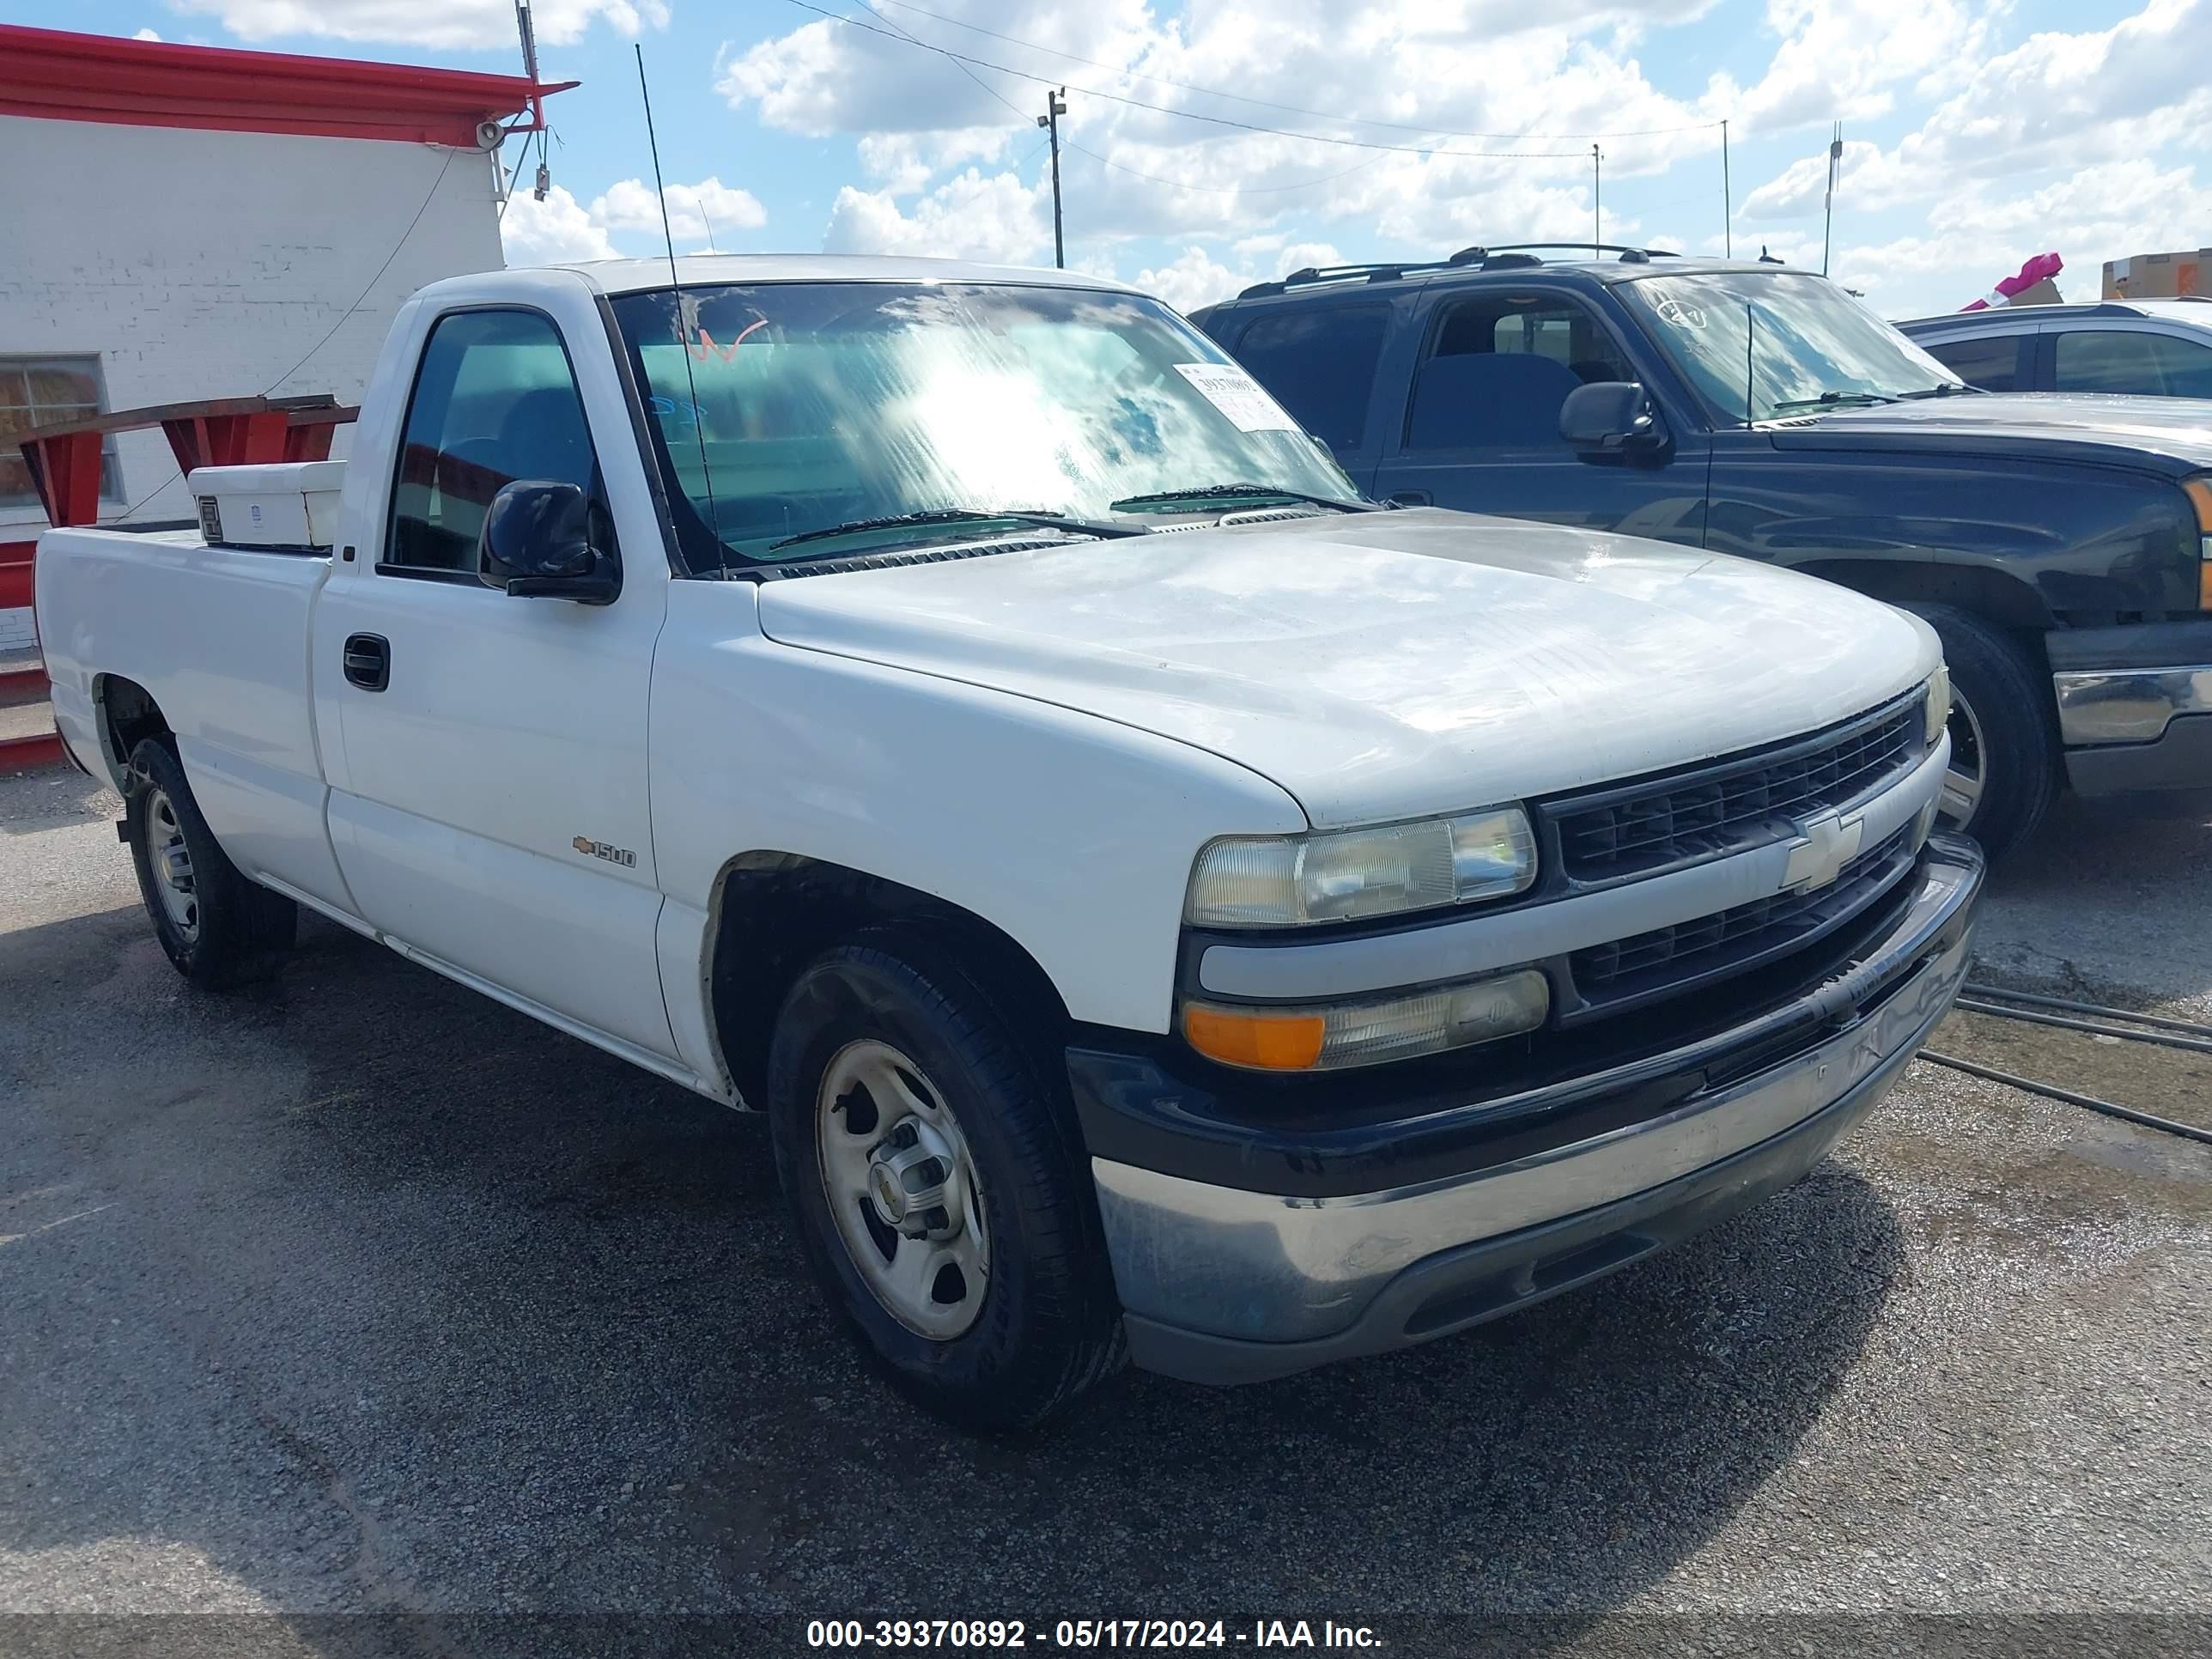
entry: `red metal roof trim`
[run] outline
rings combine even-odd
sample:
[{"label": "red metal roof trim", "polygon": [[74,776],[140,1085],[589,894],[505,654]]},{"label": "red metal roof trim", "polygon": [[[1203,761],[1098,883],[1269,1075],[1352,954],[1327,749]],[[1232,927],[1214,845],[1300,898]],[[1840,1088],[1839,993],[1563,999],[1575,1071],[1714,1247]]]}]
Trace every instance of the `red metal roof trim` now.
[{"label": "red metal roof trim", "polygon": [[529,127],[540,123],[539,100],[577,83],[534,83],[526,77],[315,57],[189,46],[0,25],[0,114],[129,125],[422,142],[474,149],[479,122],[529,114]]}]

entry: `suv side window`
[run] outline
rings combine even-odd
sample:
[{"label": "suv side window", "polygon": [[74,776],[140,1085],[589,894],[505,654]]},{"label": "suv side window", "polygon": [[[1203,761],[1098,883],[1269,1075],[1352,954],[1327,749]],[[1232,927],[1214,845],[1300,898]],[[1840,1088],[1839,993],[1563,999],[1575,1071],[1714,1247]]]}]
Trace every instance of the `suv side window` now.
[{"label": "suv side window", "polygon": [[2023,349],[2033,341],[2031,332],[1978,334],[1968,338],[1924,345],[1925,349],[1968,384],[1990,392],[2009,392],[2024,389],[2027,381],[2021,367]]},{"label": "suv side window", "polygon": [[1304,307],[1261,314],[1239,336],[1231,353],[1302,426],[1340,454],[1356,452],[1361,445],[1376,372],[1389,319],[1386,307],[1370,306]]},{"label": "suv side window", "polygon": [[2076,330],[2059,333],[2055,339],[2055,388],[2063,392],[2108,392],[2200,398],[2212,397],[2212,346],[2156,333],[2110,330]]},{"label": "suv side window", "polygon": [[1564,447],[1558,433],[1559,414],[1566,397],[1580,385],[1635,378],[1610,334],[1583,306],[1559,295],[1495,295],[1462,301],[1443,310],[1428,353],[1417,372],[1406,431],[1407,450]]},{"label": "suv side window", "polygon": [[493,497],[503,485],[520,478],[574,483],[599,506],[598,535],[611,536],[582,402],[561,337],[548,317],[524,309],[495,309],[452,313],[437,321],[425,345],[406,416],[380,570],[394,573],[476,573],[478,536]]}]

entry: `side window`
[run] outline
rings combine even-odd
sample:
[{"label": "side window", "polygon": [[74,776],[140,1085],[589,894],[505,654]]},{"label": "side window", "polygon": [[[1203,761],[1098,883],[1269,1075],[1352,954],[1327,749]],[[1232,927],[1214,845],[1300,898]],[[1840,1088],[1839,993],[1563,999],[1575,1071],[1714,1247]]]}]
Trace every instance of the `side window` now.
[{"label": "side window", "polygon": [[2118,331],[2084,331],[2061,332],[2055,341],[2055,384],[2057,390],[2188,397],[2212,397],[2212,347],[2164,335]]},{"label": "side window", "polygon": [[2023,348],[2033,339],[2031,334],[1984,334],[1965,339],[1925,345],[1925,349],[1970,385],[1990,392],[2010,392],[2022,389],[2021,358]]},{"label": "side window", "polygon": [[1361,443],[1376,371],[1388,326],[1389,311],[1381,306],[1333,307],[1263,314],[1248,327],[1231,352],[1301,425],[1340,453],[1358,451]]},{"label": "side window", "polygon": [[491,310],[450,314],[436,323],[424,349],[406,417],[386,545],[380,566],[403,570],[474,573],[479,533],[493,497],[503,485],[520,478],[574,483],[599,503],[602,492],[580,396],[559,335],[549,319],[531,311]]},{"label": "side window", "polygon": [[1558,435],[1559,414],[1566,397],[1580,385],[1635,378],[1610,333],[1580,304],[1558,296],[1498,295],[1462,301],[1443,312],[1428,355],[1418,368],[1405,438],[1410,450],[1565,447]]}]

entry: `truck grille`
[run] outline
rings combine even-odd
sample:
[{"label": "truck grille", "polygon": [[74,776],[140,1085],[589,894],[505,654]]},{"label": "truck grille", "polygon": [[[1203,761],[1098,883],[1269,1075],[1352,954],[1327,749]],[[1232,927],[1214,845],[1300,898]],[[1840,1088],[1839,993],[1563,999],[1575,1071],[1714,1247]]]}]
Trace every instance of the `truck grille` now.
[{"label": "truck grille", "polygon": [[1904,770],[1917,757],[1922,724],[1918,694],[1808,739],[1555,804],[1547,809],[1557,833],[1563,866],[1570,878],[1588,882],[1621,879],[1770,842],[1787,832],[1780,823],[1869,794]]},{"label": "truck grille", "polygon": [[1913,826],[1910,825],[1844,864],[1834,881],[1819,889],[1773,895],[1688,921],[1576,951],[1569,958],[1573,981],[1590,1012],[1617,1012],[1627,1005],[1681,991],[1800,948],[1831,933],[1875,903],[1911,866],[1914,859]]}]

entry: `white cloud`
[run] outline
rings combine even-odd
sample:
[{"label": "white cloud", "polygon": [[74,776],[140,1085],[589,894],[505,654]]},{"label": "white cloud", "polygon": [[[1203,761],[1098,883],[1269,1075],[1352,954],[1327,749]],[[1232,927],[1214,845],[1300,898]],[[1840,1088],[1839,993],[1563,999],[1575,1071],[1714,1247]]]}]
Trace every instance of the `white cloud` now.
[{"label": "white cloud", "polygon": [[[765,210],[751,191],[724,185],[717,177],[710,177],[696,184],[670,184],[666,188],[669,234],[680,240],[720,246],[735,231],[758,229],[767,222]],[[653,189],[638,178],[620,180],[592,203],[589,212],[592,222],[606,229],[646,231],[658,238],[662,231],[661,206]]]},{"label": "white cloud", "polygon": [[1230,297],[1252,278],[1241,277],[1211,257],[1202,246],[1193,245],[1165,266],[1144,270],[1133,279],[1133,286],[1160,298],[1179,312],[1188,313],[1205,305]]},{"label": "white cloud", "polygon": [[[213,16],[233,34],[253,42],[285,35],[314,35],[351,40],[414,43],[436,48],[515,46],[517,38],[513,0],[168,0],[171,9],[183,14]],[[532,9],[536,36],[544,44],[562,45],[579,40],[594,21],[603,21],[619,33],[633,37],[646,27],[665,28],[671,17],[667,0],[535,0]]]},{"label": "white cloud", "polygon": [[131,38],[139,41],[159,42],[162,40],[161,35],[153,28],[147,27],[142,27],[136,31]]},{"label": "white cloud", "polygon": [[1051,237],[1049,186],[1034,190],[1010,173],[984,174],[972,167],[914,202],[911,212],[902,210],[890,190],[868,193],[847,185],[837,193],[823,240],[823,251],[834,253],[898,253],[1009,263],[1037,263],[1049,259]]},{"label": "white cloud", "polygon": [[510,198],[500,226],[507,262],[513,266],[613,258],[618,254],[604,226],[597,222],[566,188],[556,185],[551,188],[544,203],[536,202],[527,189],[517,190]]}]

